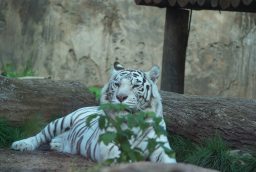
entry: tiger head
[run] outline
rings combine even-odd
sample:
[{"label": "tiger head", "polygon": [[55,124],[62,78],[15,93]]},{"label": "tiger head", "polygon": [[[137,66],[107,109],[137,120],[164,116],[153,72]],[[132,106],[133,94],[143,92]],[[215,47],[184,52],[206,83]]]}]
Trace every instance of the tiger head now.
[{"label": "tiger head", "polygon": [[156,83],[158,78],[160,74],[160,70],[158,66],[153,66],[148,72],[144,72],[140,70],[126,69],[121,65],[115,61],[113,70],[108,83],[102,88],[100,103],[103,104],[111,103],[112,104],[122,104],[126,105],[128,113],[142,111],[155,112],[157,116],[162,116],[162,108],[161,99]]}]

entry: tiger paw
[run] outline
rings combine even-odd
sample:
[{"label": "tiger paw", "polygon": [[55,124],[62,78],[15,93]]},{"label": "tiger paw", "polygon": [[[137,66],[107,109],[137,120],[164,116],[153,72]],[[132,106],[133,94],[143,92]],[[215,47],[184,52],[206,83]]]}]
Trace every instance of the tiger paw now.
[{"label": "tiger paw", "polygon": [[13,142],[11,146],[11,149],[21,151],[30,151],[35,150],[37,146],[36,146],[32,137],[30,138],[24,139],[19,141]]},{"label": "tiger paw", "polygon": [[174,158],[166,157],[162,159],[162,162],[165,163],[177,163],[176,159]]},{"label": "tiger paw", "polygon": [[62,152],[63,150],[63,144],[62,139],[58,138],[56,138],[52,139],[52,141],[50,142],[50,146],[52,150],[57,150],[55,151]]},{"label": "tiger paw", "polygon": [[121,152],[118,147],[119,146],[113,145],[115,144],[111,144],[105,145],[102,141],[100,144],[100,157],[99,161],[104,161],[110,159],[118,159],[120,156]]}]

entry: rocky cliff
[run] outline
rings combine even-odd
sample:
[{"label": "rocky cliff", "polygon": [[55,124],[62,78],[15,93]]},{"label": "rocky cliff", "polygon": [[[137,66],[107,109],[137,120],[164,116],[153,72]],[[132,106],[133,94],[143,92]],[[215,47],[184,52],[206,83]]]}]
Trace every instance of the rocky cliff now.
[{"label": "rocky cliff", "polygon": [[[111,64],[117,59],[125,65],[130,67],[146,69],[153,64],[161,65],[162,50],[165,18],[165,9],[152,7],[138,6],[132,1],[122,0],[79,0],[75,1],[63,0],[0,0],[0,67],[10,63],[20,70],[27,65],[34,70],[36,75],[45,76],[50,76],[54,79],[65,79],[80,80],[89,85],[102,85],[106,80]],[[256,94],[255,88],[256,84],[256,25],[256,14],[198,11],[193,11],[187,54],[185,86],[185,92],[189,94],[232,96],[255,98]]]}]

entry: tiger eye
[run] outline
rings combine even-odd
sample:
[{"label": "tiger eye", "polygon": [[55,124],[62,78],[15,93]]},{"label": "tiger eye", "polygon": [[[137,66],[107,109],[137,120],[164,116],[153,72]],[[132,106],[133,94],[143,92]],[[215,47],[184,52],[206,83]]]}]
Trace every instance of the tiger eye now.
[{"label": "tiger eye", "polygon": [[113,84],[117,87],[121,86],[120,85],[120,83],[117,83],[117,82]]},{"label": "tiger eye", "polygon": [[132,86],[133,89],[139,87],[141,85],[136,84]]}]

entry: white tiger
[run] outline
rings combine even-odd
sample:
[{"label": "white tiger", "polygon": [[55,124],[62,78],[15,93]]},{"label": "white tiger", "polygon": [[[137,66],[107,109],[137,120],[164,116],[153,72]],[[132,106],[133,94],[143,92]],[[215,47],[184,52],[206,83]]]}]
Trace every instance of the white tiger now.
[{"label": "white tiger", "polygon": [[[40,132],[34,136],[15,142],[10,147],[15,150],[26,151],[31,151],[36,149],[43,143],[50,142],[51,149],[55,150],[59,152],[75,154],[80,154],[88,159],[98,162],[101,162],[110,159],[118,158],[121,152],[116,144],[112,143],[106,145],[102,142],[98,141],[99,137],[104,131],[99,128],[98,123],[98,118],[94,118],[91,122],[90,128],[87,126],[85,121],[89,116],[94,114],[109,115],[126,115],[128,112],[124,111],[116,114],[105,112],[97,106],[93,107],[84,107],[73,112],[64,117],[55,120],[50,123]],[[128,108],[129,113],[134,112],[142,111],[145,112],[155,112],[156,115],[162,117],[162,107],[161,98],[156,83],[160,73],[159,67],[153,66],[150,71],[146,72],[138,70],[126,69],[117,62],[115,62],[109,82],[102,88],[100,103],[103,104],[108,103],[117,104],[121,103],[127,105]],[[140,148],[144,153],[145,160],[148,159],[153,162],[176,163],[176,159],[168,156],[161,146],[155,150],[149,155],[147,150],[147,139],[154,138],[160,142],[164,142],[164,146],[171,150],[167,137],[163,135],[157,137],[154,130],[150,130],[147,135],[142,137],[142,140],[134,140],[131,142],[137,142],[136,147]],[[166,129],[164,120],[162,120],[161,125]]]}]

